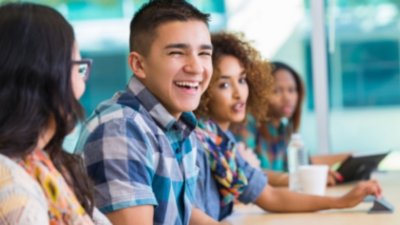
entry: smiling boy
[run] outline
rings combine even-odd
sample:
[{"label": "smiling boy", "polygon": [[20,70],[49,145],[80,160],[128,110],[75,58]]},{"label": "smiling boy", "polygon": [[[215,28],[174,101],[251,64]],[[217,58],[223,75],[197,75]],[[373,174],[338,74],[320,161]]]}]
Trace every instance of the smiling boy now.
[{"label": "smiling boy", "polygon": [[197,150],[192,132],[196,125],[196,120],[191,111],[198,106],[201,95],[208,86],[212,72],[212,48],[208,26],[208,14],[204,14],[185,1],[167,1],[159,0],[150,2],[142,6],[131,21],[129,65],[134,74],[128,84],[126,90],[119,92],[111,99],[100,104],[89,119],[78,145],[78,150],[83,151],[89,176],[93,179],[95,187],[95,203],[114,224],[188,224],[191,219],[192,206],[197,175],[195,164]]}]

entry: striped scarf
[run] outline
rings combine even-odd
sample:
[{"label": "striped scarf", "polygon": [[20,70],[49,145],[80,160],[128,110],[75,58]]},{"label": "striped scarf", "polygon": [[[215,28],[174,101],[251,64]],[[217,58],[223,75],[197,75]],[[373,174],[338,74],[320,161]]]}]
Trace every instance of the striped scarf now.
[{"label": "striped scarf", "polygon": [[196,129],[196,135],[202,144],[207,154],[214,179],[217,181],[217,184],[221,198],[221,206],[223,207],[228,205],[243,192],[248,183],[247,178],[242,168],[238,167],[236,160],[237,146],[234,142],[230,141],[226,134],[218,127],[218,125],[211,121],[199,121],[198,127]]}]

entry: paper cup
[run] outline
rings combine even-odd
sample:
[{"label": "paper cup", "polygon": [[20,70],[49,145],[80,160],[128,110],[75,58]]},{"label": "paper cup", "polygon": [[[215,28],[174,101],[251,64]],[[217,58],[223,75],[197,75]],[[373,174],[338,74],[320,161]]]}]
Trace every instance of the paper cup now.
[{"label": "paper cup", "polygon": [[327,165],[305,165],[299,167],[298,176],[299,180],[298,181],[301,188],[300,189],[302,193],[314,195],[319,195],[321,196],[325,194],[326,186],[327,185],[328,167]]}]

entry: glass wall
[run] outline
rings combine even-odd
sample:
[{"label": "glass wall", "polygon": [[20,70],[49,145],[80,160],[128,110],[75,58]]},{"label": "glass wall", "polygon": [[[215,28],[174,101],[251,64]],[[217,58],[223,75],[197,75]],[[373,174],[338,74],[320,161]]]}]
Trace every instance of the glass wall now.
[{"label": "glass wall", "polygon": [[[325,0],[326,37],[328,74],[329,112],[329,127],[330,153],[353,152],[364,154],[394,150],[394,154],[383,162],[383,167],[400,169],[394,159],[400,159],[400,140],[397,136],[400,131],[400,41],[400,22],[399,18],[400,0],[377,0],[363,1],[341,0]],[[311,33],[314,28],[311,19],[311,2],[307,0],[267,1],[241,1],[227,0],[228,29],[243,32],[249,37],[268,59],[284,61],[291,65],[302,74],[307,88],[307,95],[303,115],[301,132],[310,151],[314,154],[318,153],[314,95],[320,94],[313,91],[313,78],[312,67],[313,63],[318,63],[318,59],[313,62],[311,52]]]},{"label": "glass wall", "polygon": [[332,18],[327,25],[331,33],[328,42],[332,49],[328,54],[330,67],[329,72],[330,102],[331,107],[330,120],[332,150],[337,151],[356,150],[367,152],[385,151],[400,146],[400,140],[397,136],[400,131],[400,55],[399,47],[400,43],[399,17],[400,19],[400,0],[388,0],[374,1],[337,1],[335,5],[328,6],[327,10]]}]

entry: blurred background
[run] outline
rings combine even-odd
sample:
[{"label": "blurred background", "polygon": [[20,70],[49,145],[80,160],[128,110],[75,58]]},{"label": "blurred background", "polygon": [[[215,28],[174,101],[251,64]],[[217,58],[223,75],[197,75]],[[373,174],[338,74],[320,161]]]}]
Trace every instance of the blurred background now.
[{"label": "blurred background", "polygon": [[[384,169],[400,169],[400,103],[400,0],[324,0],[322,7],[316,8],[312,6],[317,1],[305,0],[291,0],[273,1],[251,0],[191,0],[190,2],[203,11],[211,14],[210,31],[226,30],[243,32],[266,59],[283,61],[291,65],[301,74],[306,85],[306,101],[304,105],[301,133],[308,148],[312,154],[327,153],[355,152],[365,154],[393,151],[380,166]],[[33,2],[49,5],[57,9],[73,24],[83,57],[94,59],[93,68],[86,92],[81,101],[89,115],[99,102],[112,96],[116,91],[124,88],[131,74],[127,65],[129,28],[129,22],[135,12],[146,0],[38,0]],[[326,119],[322,123],[327,132],[320,132],[317,126],[316,105],[314,99],[321,93],[316,92],[315,77],[321,78],[326,81],[327,87],[322,90],[327,93],[321,95],[327,106]],[[312,18],[316,12],[323,15],[324,48],[320,49],[324,57],[314,56],[312,34],[317,28]],[[313,74],[313,65],[326,64],[325,70],[320,74]],[[327,140],[324,146],[318,143],[322,140]],[[0,4],[10,1],[0,0]]]}]

